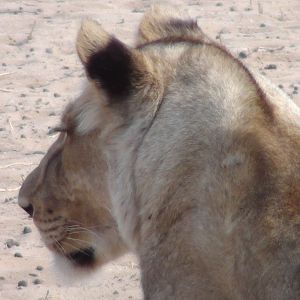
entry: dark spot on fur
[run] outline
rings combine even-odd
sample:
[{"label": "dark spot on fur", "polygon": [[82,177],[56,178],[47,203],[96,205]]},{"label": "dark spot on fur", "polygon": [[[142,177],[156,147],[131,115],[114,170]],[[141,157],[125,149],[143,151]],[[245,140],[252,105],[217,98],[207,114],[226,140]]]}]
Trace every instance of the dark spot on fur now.
[{"label": "dark spot on fur", "polygon": [[181,30],[188,30],[192,31],[199,30],[199,28],[197,24],[197,21],[192,19],[188,20],[177,19],[173,19],[169,21],[169,23],[174,29]]},{"label": "dark spot on fur", "polygon": [[[61,226],[55,226],[53,227],[52,227],[46,230],[38,229],[42,232],[45,233],[54,232],[61,228]],[[54,236],[50,235],[51,238]]]},{"label": "dark spot on fur", "polygon": [[95,53],[91,55],[86,67],[87,72],[90,78],[97,81],[110,97],[120,99],[120,97],[128,96],[132,87],[131,78],[133,71],[133,65],[132,58],[128,50],[121,42],[114,38],[112,38],[106,48],[102,49]]},{"label": "dark spot on fur", "polygon": [[69,256],[72,262],[76,265],[80,267],[86,267],[91,266],[94,264],[95,260],[95,250],[93,247],[89,247],[89,248],[82,249],[79,251],[75,251],[69,254]]},{"label": "dark spot on fur", "polygon": [[53,210],[51,209],[47,209],[47,213],[52,214],[53,214]]}]

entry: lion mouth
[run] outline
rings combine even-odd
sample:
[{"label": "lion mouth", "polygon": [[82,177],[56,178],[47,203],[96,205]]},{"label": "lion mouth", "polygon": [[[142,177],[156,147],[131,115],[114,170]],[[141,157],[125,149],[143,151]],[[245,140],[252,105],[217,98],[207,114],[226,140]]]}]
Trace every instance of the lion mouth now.
[{"label": "lion mouth", "polygon": [[92,247],[87,247],[89,248],[85,248],[78,251],[71,252],[68,256],[74,265],[81,267],[87,267],[92,266],[95,262],[96,259],[95,254],[95,249]]}]

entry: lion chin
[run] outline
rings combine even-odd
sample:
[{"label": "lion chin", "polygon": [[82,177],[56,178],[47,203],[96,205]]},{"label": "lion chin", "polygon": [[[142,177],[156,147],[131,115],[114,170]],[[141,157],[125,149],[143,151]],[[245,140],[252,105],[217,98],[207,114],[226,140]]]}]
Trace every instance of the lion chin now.
[{"label": "lion chin", "polygon": [[71,252],[69,255],[69,260],[73,263],[75,267],[85,268],[89,267],[88,268],[92,267],[96,265],[97,260],[94,247],[91,246],[91,247],[81,249],[78,251]]},{"label": "lion chin", "polygon": [[[72,272],[75,270],[84,273],[88,273],[95,270],[98,267],[105,263],[104,262],[100,254],[101,248],[97,250],[97,246],[93,243],[88,243],[83,247],[76,247],[76,250],[68,250],[64,245],[64,241],[63,240],[53,243],[49,244],[45,243],[47,247],[50,251],[53,257],[59,270],[63,264],[62,270],[67,266]],[[43,234],[42,239],[43,241]]]},{"label": "lion chin", "polygon": [[55,253],[55,256],[64,260],[72,267],[78,269],[87,270],[91,270],[95,268],[100,264],[99,260],[100,260],[96,253],[96,250],[94,246],[90,246],[88,247],[73,251],[67,254]]},{"label": "lion chin", "polygon": [[[51,251],[53,260],[52,261],[52,270],[55,275],[56,281],[64,285],[71,285],[77,282],[81,284],[84,282],[88,282],[93,279],[97,275],[96,268],[99,262],[96,255],[94,254],[92,259],[88,261],[85,256],[85,263],[82,263],[83,260],[81,259],[75,261],[73,258],[71,261],[70,257],[64,256],[55,252]],[[74,251],[73,255],[74,254],[76,256]]]}]

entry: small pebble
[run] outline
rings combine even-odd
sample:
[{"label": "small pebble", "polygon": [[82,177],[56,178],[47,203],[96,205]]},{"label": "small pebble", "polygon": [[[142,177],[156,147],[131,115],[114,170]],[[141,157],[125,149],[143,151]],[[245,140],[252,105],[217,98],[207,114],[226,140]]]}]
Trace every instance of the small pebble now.
[{"label": "small pebble", "polygon": [[41,271],[43,270],[43,267],[39,265],[39,266],[36,267],[36,270]]},{"label": "small pebble", "polygon": [[281,89],[284,89],[284,86],[281,84],[280,84],[277,86]]},{"label": "small pebble", "polygon": [[25,226],[23,230],[23,234],[31,233],[32,231],[32,229],[30,227],[26,226]]},{"label": "small pebble", "polygon": [[21,95],[20,93],[20,97],[26,97],[26,94],[22,93]]},{"label": "small pebble", "polygon": [[215,4],[217,5],[215,6],[221,7],[219,6],[223,6],[223,3],[219,2]]},{"label": "small pebble", "polygon": [[38,275],[34,273],[29,273],[30,276],[34,277],[38,277]]},{"label": "small pebble", "polygon": [[242,51],[238,54],[239,58],[243,59],[247,58],[247,56],[246,52]]},{"label": "small pebble", "polygon": [[[45,153],[46,152],[42,151],[37,150],[39,151],[34,151],[31,153],[29,154],[35,154],[44,155]],[[33,131],[36,133],[36,132],[34,129]]]},{"label": "small pebble", "polygon": [[141,13],[145,12],[145,10],[141,8],[142,9],[136,8],[135,8],[131,11],[134,13]]},{"label": "small pebble", "polygon": [[46,87],[45,89],[44,87],[43,92],[48,92],[49,91]]},{"label": "small pebble", "polygon": [[56,116],[56,113],[55,112],[51,112],[47,115],[52,116]]},{"label": "small pebble", "polygon": [[262,23],[261,22],[260,27],[266,27],[266,24]]},{"label": "small pebble", "polygon": [[277,69],[277,65],[275,64],[269,64],[265,66],[264,69],[270,70],[273,69]]},{"label": "small pebble", "polygon": [[21,253],[17,252],[14,254],[14,257],[23,257]]},{"label": "small pebble", "polygon": [[7,247],[10,248],[14,246],[19,246],[19,243],[16,241],[12,239],[8,239],[6,242]]},{"label": "small pebble", "polygon": [[2,281],[6,279],[5,278],[4,276],[0,276],[0,280]]},{"label": "small pebble", "polygon": [[115,295],[119,294],[120,293],[116,290],[112,293]]},{"label": "small pebble", "polygon": [[53,50],[50,48],[46,48],[45,51],[46,53],[51,54],[53,53]]},{"label": "small pebble", "polygon": [[23,280],[22,280],[18,282],[18,287],[26,287],[27,285],[27,281]]},{"label": "small pebble", "polygon": [[232,12],[237,10],[236,9],[234,6],[231,6],[230,8],[230,12],[231,10]]},{"label": "small pebble", "polygon": [[5,198],[4,203],[7,203],[12,201],[15,199],[12,197],[8,197],[10,198]]},{"label": "small pebble", "polygon": [[60,94],[56,93],[53,94],[55,98],[60,97]]},{"label": "small pebble", "polygon": [[42,280],[41,280],[37,278],[38,279],[33,280],[33,284],[37,285],[42,283]]}]

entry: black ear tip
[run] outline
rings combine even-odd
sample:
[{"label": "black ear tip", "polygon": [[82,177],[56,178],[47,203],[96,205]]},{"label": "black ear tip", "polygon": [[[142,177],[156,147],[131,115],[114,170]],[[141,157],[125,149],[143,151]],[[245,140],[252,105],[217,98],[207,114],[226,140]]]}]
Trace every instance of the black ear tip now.
[{"label": "black ear tip", "polygon": [[133,64],[131,54],[129,49],[125,45],[115,38],[111,38],[106,47],[97,51],[91,55],[86,66],[87,73],[90,78],[100,83],[101,87],[107,92],[109,96],[113,97],[117,97],[128,96],[132,87],[131,81],[131,77],[133,72]]}]

